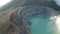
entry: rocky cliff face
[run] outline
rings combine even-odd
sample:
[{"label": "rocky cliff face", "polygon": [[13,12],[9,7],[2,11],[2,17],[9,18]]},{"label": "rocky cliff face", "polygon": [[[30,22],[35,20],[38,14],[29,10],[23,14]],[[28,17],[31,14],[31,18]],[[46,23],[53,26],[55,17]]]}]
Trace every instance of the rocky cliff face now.
[{"label": "rocky cliff face", "polygon": [[[53,13],[53,15],[59,15],[60,11],[56,11],[56,10],[60,10],[60,7],[56,5],[56,3],[53,0],[27,0],[23,3],[23,5],[20,6],[20,4],[18,3],[13,5],[17,5],[18,6],[12,7],[8,9],[6,11],[0,11],[0,24],[2,24],[0,25],[1,28],[0,28],[0,32],[4,32],[5,31],[6,32],[7,29],[9,29],[7,34],[15,34],[16,33],[17,34],[17,32],[16,31],[18,31],[18,34],[19,34],[19,31],[18,30],[21,30],[19,29],[20,28],[19,26],[21,25],[21,23],[19,23],[20,20],[18,20],[18,23],[17,23],[17,21],[15,20],[15,18],[11,18],[11,14],[12,16],[15,17],[19,19],[20,17],[19,18],[17,16],[21,16],[24,19],[28,17],[27,15],[29,14],[31,15],[30,13],[32,12],[32,15],[33,13],[36,13],[36,12],[39,13],[39,8],[40,10],[43,11],[42,15],[44,15],[45,17],[49,16],[50,17],[49,15],[52,15],[50,13]],[[14,21],[13,24],[15,24],[15,25],[12,25],[14,27],[11,29],[11,28],[9,29],[9,27],[10,27],[11,23],[10,23],[10,18],[13,21]],[[25,7],[23,9],[19,9],[23,7]],[[15,31],[12,33],[12,29]],[[31,5],[34,5],[32,8]],[[20,10],[23,11],[20,13]],[[18,28],[15,28],[16,25]],[[48,11],[48,12],[44,12],[44,11]],[[5,30],[3,29],[2,28],[5,28]],[[43,10],[43,8],[45,9]],[[57,12],[58,14],[56,14]],[[45,16],[45,14],[47,15]],[[43,6],[41,7],[41,6]],[[32,9],[30,10],[30,9]],[[32,11],[30,12],[30,11]],[[34,11],[36,11],[34,12]],[[27,14],[25,15],[25,14]],[[14,23],[14,22],[16,22]],[[19,24],[17,25],[17,24]],[[1,25],[3,25],[1,26]],[[20,1],[20,0],[19,0]],[[18,5],[17,4],[18,4]],[[12,5],[11,5],[12,6]],[[35,5],[36,5],[36,6]],[[10,7],[10,6],[9,6]],[[39,6],[39,7],[38,6]],[[45,8],[44,7],[45,7]],[[36,9],[36,10],[35,9]],[[37,11],[38,11],[38,12]],[[55,14],[54,13],[55,13]],[[21,14],[21,15],[20,14]],[[30,23],[29,23],[30,24]],[[23,27],[22,28],[23,28]],[[5,33],[4,34],[5,34]]]},{"label": "rocky cliff face", "polygon": [[[21,34],[31,34],[29,29],[29,25],[30,25],[32,24],[28,22],[27,19],[32,16],[40,16],[44,18],[50,18],[51,16],[55,16],[59,14],[53,9],[48,7],[35,5],[29,5],[31,6],[26,6],[21,9],[20,9],[14,13],[14,11],[12,14],[10,18],[10,22],[11,21],[13,26],[18,27],[15,29],[22,31]],[[27,27],[27,25],[28,25],[28,26]]]},{"label": "rocky cliff face", "polygon": [[27,5],[25,6],[30,5],[40,5],[47,6],[59,11],[60,7],[58,6],[54,0],[26,0],[26,2],[22,5]]}]

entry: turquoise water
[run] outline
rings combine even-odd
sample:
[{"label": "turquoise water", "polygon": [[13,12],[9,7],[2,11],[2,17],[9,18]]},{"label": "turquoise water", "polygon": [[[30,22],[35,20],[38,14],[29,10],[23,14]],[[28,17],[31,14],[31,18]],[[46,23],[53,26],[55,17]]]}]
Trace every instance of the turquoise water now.
[{"label": "turquoise water", "polygon": [[47,19],[40,17],[32,17],[28,19],[32,24],[31,25],[31,30],[32,34],[54,34],[55,33],[54,30],[50,31],[49,29],[50,29],[48,25],[48,24],[51,20],[50,21],[47,17]]}]

